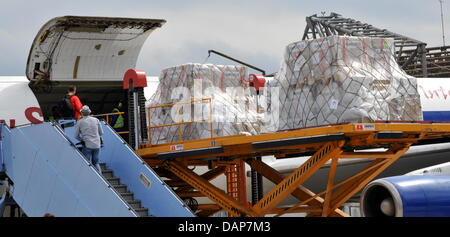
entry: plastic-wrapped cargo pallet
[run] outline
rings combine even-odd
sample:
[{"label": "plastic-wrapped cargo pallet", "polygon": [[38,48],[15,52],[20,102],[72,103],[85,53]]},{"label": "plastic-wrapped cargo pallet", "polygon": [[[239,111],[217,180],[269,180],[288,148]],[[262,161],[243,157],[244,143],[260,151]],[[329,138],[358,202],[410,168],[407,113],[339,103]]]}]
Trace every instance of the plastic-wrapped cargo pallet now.
[{"label": "plastic-wrapped cargo pallet", "polygon": [[280,87],[280,108],[278,129],[282,130],[348,122],[372,122],[376,120],[398,120],[417,121],[422,120],[422,116],[416,79],[406,74],[395,61],[393,39],[343,36],[331,36],[329,37],[297,42],[291,44],[287,46],[284,59],[274,81],[270,82],[270,87]]},{"label": "plastic-wrapped cargo pallet", "polygon": [[[154,128],[150,129],[151,140],[152,144],[168,143],[183,140],[201,139],[211,137],[210,118],[212,119],[213,137],[241,134],[259,134],[260,124],[256,111],[256,102],[254,96],[249,92],[247,68],[242,66],[202,64],[191,63],[165,69],[161,72],[157,91],[147,103],[150,110],[149,126],[154,127],[182,122],[193,122],[181,125]],[[181,102],[185,104],[153,108],[151,107]],[[211,104],[208,100],[198,101],[205,98],[211,98]],[[209,115],[212,108],[212,116]],[[203,120],[202,122],[194,122]]]}]

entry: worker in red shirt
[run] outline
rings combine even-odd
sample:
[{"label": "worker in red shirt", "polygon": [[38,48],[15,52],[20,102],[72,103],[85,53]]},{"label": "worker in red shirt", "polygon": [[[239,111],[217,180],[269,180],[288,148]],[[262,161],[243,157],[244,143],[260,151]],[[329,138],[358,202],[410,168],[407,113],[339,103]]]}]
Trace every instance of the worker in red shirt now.
[{"label": "worker in red shirt", "polygon": [[68,92],[67,95],[70,99],[70,101],[72,105],[73,111],[73,115],[77,120],[80,119],[81,115],[80,111],[83,106],[83,105],[78,97],[77,95],[76,97],[76,88],[75,86],[68,88]]}]

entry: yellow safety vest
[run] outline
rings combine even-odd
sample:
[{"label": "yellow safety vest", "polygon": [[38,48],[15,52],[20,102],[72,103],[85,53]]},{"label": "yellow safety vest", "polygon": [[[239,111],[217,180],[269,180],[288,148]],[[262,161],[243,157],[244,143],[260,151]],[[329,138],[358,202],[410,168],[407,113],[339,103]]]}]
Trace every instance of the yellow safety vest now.
[{"label": "yellow safety vest", "polygon": [[[113,124],[113,128],[117,129],[119,128],[123,128],[124,126],[124,119],[122,115],[123,114],[119,114],[117,119],[114,125]],[[112,112],[115,113],[119,113],[120,111],[116,108],[114,108]]]}]

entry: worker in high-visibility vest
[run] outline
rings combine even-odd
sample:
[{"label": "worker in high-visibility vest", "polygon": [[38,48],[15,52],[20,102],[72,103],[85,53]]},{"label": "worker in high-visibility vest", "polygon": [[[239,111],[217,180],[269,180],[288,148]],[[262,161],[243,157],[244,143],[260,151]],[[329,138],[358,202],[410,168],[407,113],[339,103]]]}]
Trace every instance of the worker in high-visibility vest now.
[{"label": "worker in high-visibility vest", "polygon": [[[110,125],[117,131],[124,131],[124,126],[125,126],[124,122],[124,118],[122,114],[115,114],[111,116],[111,117]],[[122,108],[122,102],[119,102],[116,107],[112,110],[112,113],[120,113]]]}]

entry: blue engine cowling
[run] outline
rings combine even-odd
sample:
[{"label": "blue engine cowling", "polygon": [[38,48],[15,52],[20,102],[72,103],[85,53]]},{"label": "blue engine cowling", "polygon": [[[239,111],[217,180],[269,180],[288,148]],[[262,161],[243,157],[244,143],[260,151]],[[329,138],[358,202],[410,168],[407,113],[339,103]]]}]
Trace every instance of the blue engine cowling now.
[{"label": "blue engine cowling", "polygon": [[396,176],[376,180],[368,184],[363,190],[361,194],[360,205],[361,215],[368,217],[386,216],[409,217],[450,217],[450,176],[432,175],[415,175],[411,176]]}]

